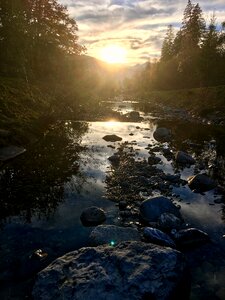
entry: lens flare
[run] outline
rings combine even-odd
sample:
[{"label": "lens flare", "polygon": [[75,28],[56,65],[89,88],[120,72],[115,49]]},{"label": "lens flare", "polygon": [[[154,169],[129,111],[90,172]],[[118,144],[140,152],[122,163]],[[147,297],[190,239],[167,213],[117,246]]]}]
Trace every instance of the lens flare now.
[{"label": "lens flare", "polygon": [[127,52],[126,49],[120,46],[114,45],[110,45],[101,49],[100,54],[100,58],[104,61],[111,64],[120,63],[125,63],[126,61]]}]

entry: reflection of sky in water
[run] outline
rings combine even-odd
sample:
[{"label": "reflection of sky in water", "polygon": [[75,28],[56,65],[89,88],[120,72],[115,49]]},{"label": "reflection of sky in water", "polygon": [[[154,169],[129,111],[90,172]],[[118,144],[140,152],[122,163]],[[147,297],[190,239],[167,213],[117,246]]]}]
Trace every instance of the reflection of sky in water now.
[{"label": "reflection of sky in water", "polygon": [[[128,145],[133,146],[136,151],[138,157],[148,157],[147,145],[153,142],[153,127],[147,123],[111,122],[90,122],[88,132],[83,136],[81,144],[87,149],[80,154],[79,165],[81,176],[72,176],[70,180],[64,184],[64,202],[59,205],[54,215],[47,222],[33,218],[33,225],[40,227],[60,228],[73,227],[78,227],[74,230],[83,230],[80,220],[80,215],[85,208],[91,206],[96,206],[104,208],[107,214],[107,223],[117,223],[116,214],[117,209],[114,203],[104,198],[105,190],[105,182],[106,172],[110,169],[110,164],[108,157],[112,156],[117,150],[120,144],[126,141],[130,144],[136,140],[137,144]],[[109,134],[114,134],[120,136],[123,140],[120,142],[106,142],[103,137]],[[108,147],[109,145],[114,146],[115,149]],[[146,130],[146,128],[151,128],[151,130]],[[139,129],[135,128],[139,125]],[[128,135],[132,133],[135,135]]]},{"label": "reflection of sky in water", "polygon": [[[153,135],[156,125],[148,121],[139,123],[119,122],[90,122],[88,131],[82,136],[81,143],[86,149],[79,154],[79,176],[73,174],[69,180],[64,183],[64,201],[60,203],[53,215],[46,220],[33,216],[31,224],[24,225],[22,221],[17,216],[10,219],[11,224],[5,226],[7,233],[6,243],[10,240],[16,239],[17,231],[20,226],[26,226],[24,233],[28,232],[32,238],[38,240],[38,247],[48,247],[60,255],[67,251],[73,250],[82,246],[87,242],[91,228],[87,228],[82,225],[80,221],[80,216],[83,210],[90,206],[97,206],[105,209],[107,218],[106,224],[119,224],[118,217],[118,209],[114,203],[104,198],[105,190],[105,177],[107,172],[110,168],[110,163],[108,157],[113,155],[117,150],[120,144],[126,141],[129,143],[128,147],[133,147],[137,158],[141,159],[149,157],[149,150],[145,148],[150,144],[155,145],[159,144],[154,140]],[[194,193],[186,186],[182,187],[173,187],[173,193],[180,196],[181,202],[176,201],[181,207],[181,212],[186,222],[209,233],[211,238],[215,240],[225,247],[225,241],[221,239],[225,232],[224,224],[221,217],[221,204],[209,205],[214,203],[215,198],[213,191],[207,192],[203,195]],[[166,173],[174,174],[174,169],[171,161],[169,161],[160,153],[155,154],[161,158],[161,163],[156,165]],[[103,140],[104,135],[115,134],[121,137],[123,141],[114,143]],[[190,176],[194,174],[194,166],[179,171],[182,179],[186,179]],[[23,253],[29,250],[31,246],[26,234],[20,238],[23,242]],[[126,102],[124,107],[116,108],[124,114],[132,110],[132,103]],[[79,143],[76,136],[74,134],[74,142]],[[168,147],[168,143],[163,143],[164,147]],[[115,146],[115,150],[107,146]],[[69,121],[66,126],[72,126]],[[160,195],[157,191],[154,195]]]}]

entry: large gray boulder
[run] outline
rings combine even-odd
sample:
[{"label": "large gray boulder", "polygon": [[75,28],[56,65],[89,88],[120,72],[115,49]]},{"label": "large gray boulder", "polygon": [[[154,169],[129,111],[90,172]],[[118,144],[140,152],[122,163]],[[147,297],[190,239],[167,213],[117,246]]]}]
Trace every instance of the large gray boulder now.
[{"label": "large gray boulder", "polygon": [[146,222],[157,222],[160,216],[164,213],[170,213],[181,219],[181,215],[179,210],[172,202],[172,201],[165,197],[161,196],[157,197],[149,198],[143,201],[140,206],[140,215],[142,219]]},{"label": "large gray boulder", "polygon": [[90,241],[93,246],[96,246],[104,244],[112,245],[116,245],[121,242],[124,241],[130,241],[134,240],[136,241],[140,241],[140,235],[137,229],[133,228],[125,227],[121,227],[113,225],[100,225],[95,228],[92,231],[90,235]]},{"label": "large gray boulder", "polygon": [[194,190],[198,192],[203,192],[208,191],[216,187],[217,185],[215,181],[206,175],[204,174],[197,174],[197,175],[189,177],[188,180],[188,185],[191,190]]},{"label": "large gray boulder", "polygon": [[71,252],[59,258],[38,274],[36,282],[33,289],[33,300],[91,300],[95,299],[102,300],[129,300],[152,299],[162,300],[183,299],[187,300],[189,292],[189,282],[186,270],[186,265],[184,257],[182,253],[173,249],[146,243],[133,241],[121,243],[115,247],[105,246],[101,246],[94,248],[83,248],[77,251]]},{"label": "large gray boulder", "polygon": [[166,141],[170,141],[171,139],[171,130],[163,127],[159,127],[154,131],[153,136],[157,141],[162,141],[162,142]]},{"label": "large gray boulder", "polygon": [[175,159],[177,163],[185,165],[185,164],[189,164],[190,165],[195,164],[195,160],[192,156],[187,153],[182,151],[178,151],[175,156]]}]

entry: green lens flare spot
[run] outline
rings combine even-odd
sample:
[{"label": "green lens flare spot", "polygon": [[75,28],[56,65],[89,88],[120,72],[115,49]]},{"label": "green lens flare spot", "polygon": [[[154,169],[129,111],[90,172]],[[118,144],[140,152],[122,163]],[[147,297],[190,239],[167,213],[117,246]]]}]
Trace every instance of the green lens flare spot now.
[{"label": "green lens flare spot", "polygon": [[111,241],[110,244],[111,246],[115,246],[115,241]]}]

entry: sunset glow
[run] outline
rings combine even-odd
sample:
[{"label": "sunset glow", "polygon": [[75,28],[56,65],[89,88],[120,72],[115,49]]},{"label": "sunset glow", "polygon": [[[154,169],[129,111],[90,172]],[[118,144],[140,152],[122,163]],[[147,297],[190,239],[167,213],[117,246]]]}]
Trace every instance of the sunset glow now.
[{"label": "sunset glow", "polygon": [[[70,0],[59,0],[59,2],[68,7],[69,15],[76,19],[79,29],[79,42],[87,48],[87,55],[112,63],[124,63],[124,58],[127,65],[142,64],[149,60],[160,59],[162,42],[165,36],[168,25],[172,24],[176,33],[179,29],[187,0],[168,1],[162,0],[155,1],[145,0],[100,0],[102,1],[91,0],[87,1],[83,0],[76,1]],[[193,2],[198,2],[209,22],[211,14],[214,12],[216,16],[216,21],[218,25],[224,20],[225,9],[224,0],[201,0]],[[108,45],[114,44],[126,49],[128,54],[116,55],[107,50],[103,50]]]},{"label": "sunset glow", "polygon": [[115,63],[125,63],[126,61],[127,51],[123,48],[119,46],[115,45],[110,45],[101,49],[100,54],[100,59],[108,63],[114,64]]}]

